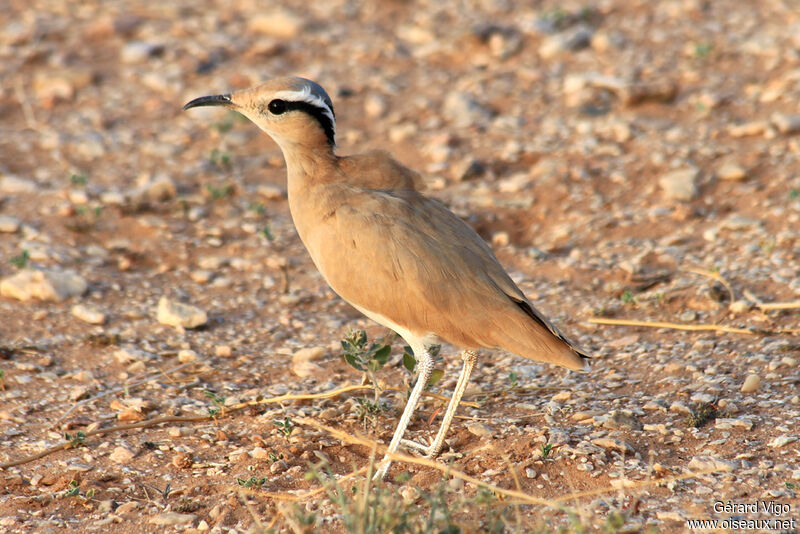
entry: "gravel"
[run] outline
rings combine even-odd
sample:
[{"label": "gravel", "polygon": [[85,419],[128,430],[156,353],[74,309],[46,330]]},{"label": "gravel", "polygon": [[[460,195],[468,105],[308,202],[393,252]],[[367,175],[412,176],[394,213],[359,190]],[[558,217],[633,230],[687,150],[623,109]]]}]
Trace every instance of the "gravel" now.
[{"label": "gravel", "polygon": [[[39,452],[70,436],[153,417],[215,414],[216,420],[164,425],[88,436],[85,443],[0,472],[0,532],[113,530],[139,533],[163,524],[173,531],[245,532],[276,517],[262,492],[289,493],[318,487],[303,476],[322,454],[337,477],[367,465],[370,451],[299,423],[287,439],[274,423],[308,416],[347,433],[388,442],[403,404],[410,377],[401,364],[403,341],[386,337],[394,353],[377,375],[382,411],[365,417],[362,393],[228,410],[235,403],[286,394],[320,393],[363,380],[340,356],[339,342],[350,329],[366,329],[371,343],[389,333],[358,314],[328,288],[300,243],[288,212],[284,164],[279,150],[259,129],[220,109],[179,110],[191,98],[250,87],[273,75],[296,74],[319,80],[335,101],[339,154],[384,148],[420,174],[421,183],[483,236],[536,307],[594,355],[589,373],[577,374],[497,352],[481,352],[464,400],[446,440],[453,469],[548,500],[580,491],[604,491],[575,501],[587,531],[604,529],[610,512],[622,510],[629,531],[685,532],[685,518],[714,518],[713,501],[768,497],[795,506],[800,469],[796,436],[799,426],[797,308],[767,309],[766,305],[800,300],[800,99],[797,13],[788,4],[721,1],[558,3],[469,2],[457,8],[445,2],[241,2],[112,3],[87,0],[71,11],[60,5],[10,3],[0,38],[0,462]],[[407,437],[423,443],[435,435],[445,406],[427,396]],[[558,509],[524,506],[522,521],[553,532],[570,520]],[[436,367],[445,373],[432,392],[449,396],[462,362],[446,344]],[[592,324],[599,318],[732,327],[736,332]],[[422,492],[434,491],[442,476],[427,467],[402,466]],[[321,531],[338,531],[337,509],[315,501]],[[61,498],[73,479],[95,498]],[[267,479],[243,497],[238,479]],[[452,480],[447,487],[470,497],[477,488]],[[715,473],[674,479],[707,468]]]}]

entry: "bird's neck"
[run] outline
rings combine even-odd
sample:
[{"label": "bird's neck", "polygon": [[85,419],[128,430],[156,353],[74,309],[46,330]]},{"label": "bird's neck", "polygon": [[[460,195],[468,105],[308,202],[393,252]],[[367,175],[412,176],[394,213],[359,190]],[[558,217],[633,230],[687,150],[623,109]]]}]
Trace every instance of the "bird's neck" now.
[{"label": "bird's neck", "polygon": [[298,144],[281,145],[287,168],[287,189],[290,197],[307,196],[311,187],[329,182],[336,176],[336,167],[337,157],[330,146],[306,146]]},{"label": "bird's neck", "polygon": [[322,204],[327,196],[325,186],[335,182],[339,174],[337,164],[338,159],[330,146],[307,147],[299,145],[285,146],[281,145],[287,168],[287,193],[291,214],[301,238],[305,243],[306,226],[313,223]]}]

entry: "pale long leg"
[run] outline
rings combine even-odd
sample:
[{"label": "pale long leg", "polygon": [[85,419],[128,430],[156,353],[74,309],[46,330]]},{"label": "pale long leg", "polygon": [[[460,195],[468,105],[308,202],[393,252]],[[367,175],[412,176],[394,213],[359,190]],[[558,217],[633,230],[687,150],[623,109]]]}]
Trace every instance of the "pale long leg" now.
[{"label": "pale long leg", "polygon": [[408,440],[403,440],[402,443],[407,446],[422,451],[428,457],[436,456],[441,450],[444,443],[444,440],[461,399],[468,383],[470,375],[477,359],[476,352],[469,350],[465,350],[462,354],[463,366],[453,393],[438,432],[430,446],[425,446],[416,442]]},{"label": "pale long leg", "polygon": [[470,375],[477,359],[476,352],[469,350],[465,350],[462,354],[463,365],[462,370],[438,432],[428,452],[428,456],[435,456],[440,452],[444,443],[444,440],[456,411],[468,383]]},{"label": "pale long leg", "polygon": [[387,452],[373,478],[375,480],[382,480],[391,465],[391,461],[388,456],[396,452],[415,410],[422,393],[427,385],[433,369],[433,360],[427,349],[423,348],[419,353],[417,361],[418,375],[416,384],[412,390],[402,415],[389,446]]}]

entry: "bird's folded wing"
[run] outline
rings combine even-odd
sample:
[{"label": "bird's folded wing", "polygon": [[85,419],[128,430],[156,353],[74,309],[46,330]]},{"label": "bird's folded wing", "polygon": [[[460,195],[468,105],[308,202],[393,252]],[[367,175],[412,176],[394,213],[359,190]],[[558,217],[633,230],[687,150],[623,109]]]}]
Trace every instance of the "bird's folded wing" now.
[{"label": "bird's folded wing", "polygon": [[[568,342],[527,300],[499,263],[488,246],[472,228],[437,201],[425,197],[413,190],[385,191],[352,187],[346,193],[347,201],[339,204],[314,239],[312,254],[318,267],[333,289],[346,300],[359,307],[381,315],[419,335],[434,334],[455,345],[466,347],[504,347],[524,356],[521,347],[543,356],[534,359],[559,360]],[[571,360],[567,366],[575,368],[580,360],[570,347]]]}]

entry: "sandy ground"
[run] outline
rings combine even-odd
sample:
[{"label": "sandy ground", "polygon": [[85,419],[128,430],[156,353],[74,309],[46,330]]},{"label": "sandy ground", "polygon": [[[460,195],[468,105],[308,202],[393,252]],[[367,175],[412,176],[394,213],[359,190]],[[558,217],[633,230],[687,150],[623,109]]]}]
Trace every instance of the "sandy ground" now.
[{"label": "sandy ground", "polygon": [[[342,361],[339,342],[350,329],[365,329],[372,340],[390,334],[336,297],[316,271],[294,230],[285,198],[285,169],[279,149],[253,125],[221,110],[180,111],[190,98],[248,87],[275,75],[299,74],[320,81],[335,101],[340,154],[382,147],[422,174],[428,191],[476,228],[538,308],[594,355],[591,373],[576,374],[506,354],[483,352],[442,460],[480,480],[548,501],[554,506],[522,505],[512,530],[599,529],[620,518],[620,531],[686,532],[690,519],[781,519],[762,531],[797,531],[800,518],[800,366],[800,5],[797,1],[529,2],[251,2],[61,2],[4,0],[0,22],[0,279],[29,278],[0,296],[0,462],[12,462],[65,442],[77,445],[0,471],[0,532],[196,532],[299,531],[288,509],[270,494],[317,488],[304,475],[323,459],[338,476],[368,465],[371,450],[299,421],[303,418],[387,444],[405,400],[403,391],[384,391],[385,410],[369,424],[359,419],[359,398],[373,393],[354,391],[336,397],[265,404],[230,413],[238,402],[323,392],[362,382],[362,375]],[[425,494],[443,486],[461,532],[486,531],[500,502],[470,511],[458,498],[477,498],[477,484],[445,479],[432,467],[397,463],[387,486],[408,506],[426,507]],[[323,531],[342,532],[341,509],[318,497],[302,503]],[[427,398],[411,428],[418,440],[436,432],[442,401]],[[443,347],[435,393],[448,395],[461,365],[452,347]],[[389,363],[377,376],[386,386],[408,387],[398,339]],[[197,328],[171,326],[158,309],[161,298],[194,306],[182,320],[202,323]],[[672,323],[660,328],[592,323],[607,319]],[[770,510],[718,509],[716,502],[774,504]],[[108,432],[110,427],[172,416],[170,422]],[[295,426],[289,437],[275,424],[288,418]],[[20,299],[49,280],[57,287]]]}]

